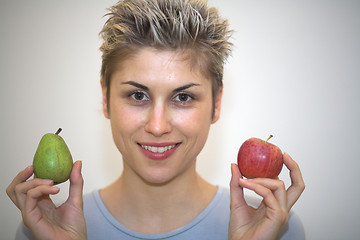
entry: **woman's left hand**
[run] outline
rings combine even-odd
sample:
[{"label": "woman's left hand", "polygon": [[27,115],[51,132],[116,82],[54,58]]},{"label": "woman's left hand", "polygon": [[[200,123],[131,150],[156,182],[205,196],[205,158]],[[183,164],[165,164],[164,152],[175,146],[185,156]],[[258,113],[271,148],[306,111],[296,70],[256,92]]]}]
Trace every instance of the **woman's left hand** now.
[{"label": "woman's left hand", "polygon": [[[229,240],[252,239],[275,239],[283,226],[287,223],[290,209],[298,199],[305,188],[304,182],[298,165],[286,152],[283,157],[285,166],[290,170],[291,185],[286,191],[284,182],[277,179],[260,178],[250,179],[243,179],[237,165],[233,163],[231,167],[232,173],[232,178],[230,184],[231,202],[230,207],[231,211],[229,227]],[[245,202],[243,188],[250,189],[259,195],[264,198],[258,208],[253,208]]]}]

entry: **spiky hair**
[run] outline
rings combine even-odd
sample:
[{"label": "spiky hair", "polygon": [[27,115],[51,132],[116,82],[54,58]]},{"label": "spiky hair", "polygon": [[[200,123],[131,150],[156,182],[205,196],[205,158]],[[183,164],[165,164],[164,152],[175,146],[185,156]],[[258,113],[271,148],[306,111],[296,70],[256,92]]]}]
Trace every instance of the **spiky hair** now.
[{"label": "spiky hair", "polygon": [[104,41],[100,48],[102,52],[102,62],[101,75],[109,93],[110,79],[116,64],[129,55],[136,53],[136,50],[142,47],[150,47],[161,50],[182,50],[191,53],[191,58],[199,68],[212,82],[214,98],[222,84],[224,63],[230,54],[232,45],[229,40],[232,32],[229,28],[228,19],[223,19],[216,8],[207,6],[207,1],[201,0],[121,0],[115,5],[109,8],[108,18],[100,34]]}]

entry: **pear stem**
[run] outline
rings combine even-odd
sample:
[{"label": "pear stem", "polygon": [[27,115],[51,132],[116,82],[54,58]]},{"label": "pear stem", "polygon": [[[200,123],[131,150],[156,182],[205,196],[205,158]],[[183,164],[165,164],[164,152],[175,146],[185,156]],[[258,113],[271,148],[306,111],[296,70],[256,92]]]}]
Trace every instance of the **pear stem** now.
[{"label": "pear stem", "polygon": [[55,134],[58,135],[59,135],[59,134],[62,130],[60,127],[56,132]]},{"label": "pear stem", "polygon": [[269,140],[270,139],[274,136],[272,135],[271,134],[265,142],[266,144]]}]

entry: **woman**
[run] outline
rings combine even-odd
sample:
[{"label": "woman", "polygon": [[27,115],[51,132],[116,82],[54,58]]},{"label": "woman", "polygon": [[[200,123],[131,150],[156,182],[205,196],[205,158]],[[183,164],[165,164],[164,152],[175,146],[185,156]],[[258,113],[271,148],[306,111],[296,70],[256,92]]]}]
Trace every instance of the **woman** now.
[{"label": "woman", "polygon": [[[20,172],[9,186],[7,192],[14,203],[21,211],[24,225],[18,232],[17,239],[33,238],[40,239],[268,239],[291,239],[302,234],[301,225],[289,211],[304,189],[304,185],[299,168],[289,155],[284,154],[284,163],[290,171],[292,184],[287,191],[282,181],[273,179],[243,180],[236,164],[231,165],[232,177],[229,190],[217,187],[203,180],[196,171],[196,159],[206,141],[211,124],[219,120],[221,105],[223,68],[224,62],[230,53],[230,31],[226,20],[221,18],[216,9],[210,8],[202,0],[174,0],[170,1],[156,0],[124,0],[112,7],[101,34],[104,40],[101,49],[103,53],[101,76],[104,116],[110,120],[114,142],[123,157],[123,173],[113,184],[83,197],[83,181],[81,173],[81,161],[75,162],[71,175],[69,197],[65,203],[56,208],[48,196],[59,192],[50,180],[34,179],[28,180],[34,172],[31,166]],[[254,191],[264,199],[258,208],[251,208],[244,199],[243,187]]]}]

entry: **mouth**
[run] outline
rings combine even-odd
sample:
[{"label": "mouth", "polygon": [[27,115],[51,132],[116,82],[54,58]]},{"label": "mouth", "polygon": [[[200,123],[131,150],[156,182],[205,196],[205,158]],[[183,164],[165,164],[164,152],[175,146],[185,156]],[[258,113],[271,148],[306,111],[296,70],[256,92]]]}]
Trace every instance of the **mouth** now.
[{"label": "mouth", "polygon": [[174,153],[177,148],[181,143],[138,143],[139,146],[144,154],[149,158],[155,160],[161,160],[165,159],[169,157]]},{"label": "mouth", "polygon": [[178,144],[174,144],[162,147],[152,146],[145,145],[141,144],[140,146],[144,149],[154,153],[164,153],[164,152],[172,149]]}]

